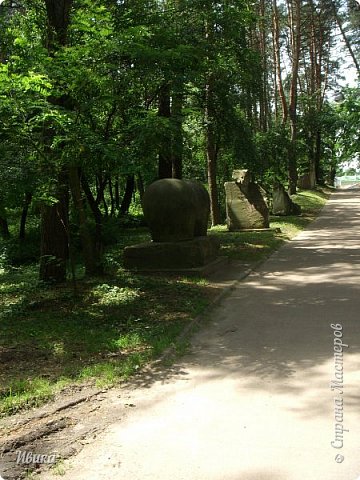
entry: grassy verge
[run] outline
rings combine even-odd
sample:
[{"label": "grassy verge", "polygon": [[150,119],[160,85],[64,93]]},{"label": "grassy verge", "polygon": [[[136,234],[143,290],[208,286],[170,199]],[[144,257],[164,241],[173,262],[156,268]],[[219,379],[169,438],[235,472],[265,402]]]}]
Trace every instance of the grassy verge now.
[{"label": "grassy verge", "polygon": [[203,309],[207,303],[207,294],[204,282],[194,282],[184,278],[171,279],[133,276],[120,269],[117,274],[104,278],[78,282],[77,297],[69,285],[48,289],[36,286],[37,270],[31,266],[18,271],[0,275],[1,305],[1,324],[0,355],[2,368],[0,374],[0,414],[12,413],[25,406],[37,405],[50,398],[58,391],[73,382],[95,380],[98,385],[111,385],[120,379],[125,379],[148,361],[157,356],[174,342],[186,323]]},{"label": "grassy verge", "polygon": [[302,210],[302,216],[271,217],[270,222],[270,227],[276,229],[280,229],[281,232],[272,231],[266,232],[228,232],[226,226],[222,225],[215,227],[210,230],[210,234],[217,236],[220,240],[222,245],[221,254],[228,256],[232,259],[239,260],[247,263],[251,263],[263,260],[282,245],[286,241],[291,239],[307,226],[316,216],[317,214],[325,204],[331,192],[330,188],[314,191],[303,191],[292,197],[295,202],[301,206]]},{"label": "grassy verge", "polygon": [[[37,283],[37,267],[33,265],[0,269],[0,416],[12,414],[24,408],[40,404],[51,398],[59,391],[75,383],[89,382],[109,386],[129,377],[151,359],[158,357],[165,349],[172,345],[182,348],[177,339],[180,332],[210,301],[215,289],[205,280],[176,277],[155,277],[135,275],[122,269],[122,251],[124,246],[141,242],[149,238],[145,228],[128,229],[119,232],[116,246],[109,247],[106,254],[108,276],[102,278],[78,281],[76,296],[70,284],[51,288]],[[301,192],[295,199],[303,208],[303,216],[272,219],[272,226],[281,228],[281,232],[229,233],[223,226],[212,229],[210,233],[219,237],[222,243],[222,254],[249,263],[263,259],[303,228],[316,214],[326,201],[327,192]]]}]

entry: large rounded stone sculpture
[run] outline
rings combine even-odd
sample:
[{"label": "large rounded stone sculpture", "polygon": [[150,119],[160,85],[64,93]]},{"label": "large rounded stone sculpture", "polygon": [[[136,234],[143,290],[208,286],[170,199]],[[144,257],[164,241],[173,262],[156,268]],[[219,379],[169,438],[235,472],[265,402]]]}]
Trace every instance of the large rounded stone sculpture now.
[{"label": "large rounded stone sculpture", "polygon": [[126,268],[144,272],[167,271],[191,274],[200,274],[208,272],[218,263],[217,258],[220,246],[218,240],[212,236],[207,236],[207,231],[210,208],[210,201],[208,192],[201,184],[193,180],[161,179],[153,183],[147,188],[143,198],[143,206],[144,216],[151,233],[152,242],[135,245],[125,248],[124,255],[124,263]]},{"label": "large rounded stone sculpture", "polygon": [[207,235],[208,220],[210,211],[210,205],[209,194],[202,184],[191,180],[187,180],[171,179],[167,178],[156,181],[149,186],[146,191],[143,198],[143,206],[144,216],[154,242],[176,242],[190,240],[194,238]]}]

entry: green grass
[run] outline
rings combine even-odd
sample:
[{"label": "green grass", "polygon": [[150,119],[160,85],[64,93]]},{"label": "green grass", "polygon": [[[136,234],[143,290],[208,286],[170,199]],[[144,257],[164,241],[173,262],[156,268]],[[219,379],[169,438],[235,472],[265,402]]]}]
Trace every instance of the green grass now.
[{"label": "green grass", "polygon": [[[37,282],[37,265],[27,265],[20,267],[9,267],[6,263],[0,265],[0,416],[12,414],[27,407],[39,405],[54,397],[56,393],[75,383],[92,383],[101,386],[111,386],[131,376],[145,364],[173,345],[182,354],[186,348],[186,341],[177,339],[185,326],[208,305],[215,289],[203,278],[192,279],[180,277],[153,276],[140,276],[125,271],[122,266],[124,246],[149,240],[149,234],[144,227],[113,229],[112,233],[117,243],[108,247],[105,255],[108,273],[105,277],[88,280],[83,277],[82,269],[78,269],[79,277],[76,296],[70,283],[55,287],[48,287]],[[223,225],[211,230],[209,234],[218,236],[222,244],[222,254],[245,263],[252,263],[267,257],[285,241],[300,231],[314,216],[325,203],[327,195],[321,192],[300,192],[295,199],[303,208],[304,214],[300,217],[272,218],[271,227],[281,227],[281,232],[229,233]]]},{"label": "green grass", "polygon": [[0,346],[0,358],[2,366],[0,373],[0,414],[11,414],[24,407],[38,405],[52,397],[57,392],[71,383],[94,381],[100,386],[111,385],[130,376],[151,359],[160,355],[166,348],[175,343],[180,332],[208,303],[206,282],[193,282],[186,278],[144,277],[132,275],[119,268],[115,275],[89,281],[83,280],[78,283],[78,295],[74,296],[70,285],[48,288],[37,284],[37,272],[35,267],[25,267],[20,270],[13,270],[0,275],[0,321],[1,325]]},{"label": "green grass", "polygon": [[59,459],[55,464],[55,465],[51,467],[51,471],[54,475],[63,476],[64,476],[66,472],[66,468],[63,459]]},{"label": "green grass", "polygon": [[218,237],[221,243],[221,254],[230,258],[249,263],[261,261],[267,258],[273,251],[277,249],[286,241],[291,239],[309,224],[325,204],[329,196],[330,190],[326,189],[313,191],[302,191],[291,198],[302,207],[302,216],[296,216],[278,217],[272,216],[270,219],[270,227],[274,229],[280,229],[281,233],[273,232],[228,232],[226,226],[222,225],[215,227],[210,230],[210,234]]}]

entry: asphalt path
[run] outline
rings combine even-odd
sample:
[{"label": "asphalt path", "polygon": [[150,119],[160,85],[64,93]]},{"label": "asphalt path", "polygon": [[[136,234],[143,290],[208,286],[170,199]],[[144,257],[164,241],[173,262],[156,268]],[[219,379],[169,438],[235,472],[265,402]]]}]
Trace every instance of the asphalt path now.
[{"label": "asphalt path", "polygon": [[[334,193],[317,220],[238,284],[222,302],[209,313],[208,322],[192,339],[190,352],[166,373],[147,385],[133,388],[126,402],[133,407],[124,418],[118,419],[75,457],[65,462],[66,472],[61,478],[65,480],[105,479],[148,480],[355,480],[360,478],[360,332],[359,323],[360,301],[360,189],[352,189]],[[55,479],[59,476],[44,472],[40,478]]]}]

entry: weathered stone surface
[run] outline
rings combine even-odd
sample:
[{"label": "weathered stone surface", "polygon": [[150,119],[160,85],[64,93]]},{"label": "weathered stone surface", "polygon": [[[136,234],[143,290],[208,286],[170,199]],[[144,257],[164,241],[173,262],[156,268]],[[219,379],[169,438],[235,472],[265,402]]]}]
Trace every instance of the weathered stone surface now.
[{"label": "weathered stone surface", "polygon": [[190,180],[168,179],[161,179],[151,184],[146,190],[143,200],[143,208],[145,219],[149,227],[154,242],[177,242],[190,240],[195,237],[207,235],[207,231],[210,208],[210,204],[209,195],[206,189],[200,183]]},{"label": "weathered stone surface", "polygon": [[237,183],[243,185],[241,186],[245,186],[250,185],[248,184],[252,182],[252,176],[249,170],[245,169],[241,169],[237,170],[233,170],[232,175],[232,179]]},{"label": "weathered stone surface", "polygon": [[226,200],[227,224],[230,231],[246,229],[260,229],[269,227],[269,213],[268,208],[260,192],[258,185],[251,181],[247,182],[248,179],[245,176],[245,184],[234,182],[225,182]]},{"label": "weathered stone surface", "polygon": [[217,258],[220,246],[218,239],[210,236],[205,237],[197,237],[189,241],[173,242],[152,242],[126,247],[124,251],[124,262],[125,268],[143,271],[154,270],[171,270],[200,267],[205,265]]},{"label": "weathered stone surface", "polygon": [[263,187],[259,185],[259,190],[265,202],[269,209],[269,206],[272,200],[272,197],[271,192],[266,191]]},{"label": "weathered stone surface", "polygon": [[206,266],[217,258],[220,245],[217,239],[213,237],[207,237],[208,220],[210,211],[210,201],[208,191],[199,183],[191,180],[163,179],[155,182],[149,186],[144,195],[143,202],[143,209],[145,218],[150,230],[153,242],[146,243],[127,247],[124,251],[124,262],[125,268],[141,271],[181,271]]},{"label": "weathered stone surface", "polygon": [[274,215],[284,216],[289,215],[301,215],[301,207],[292,201],[292,200],[286,191],[284,187],[279,183],[275,183],[273,191],[273,204],[272,211]]}]

